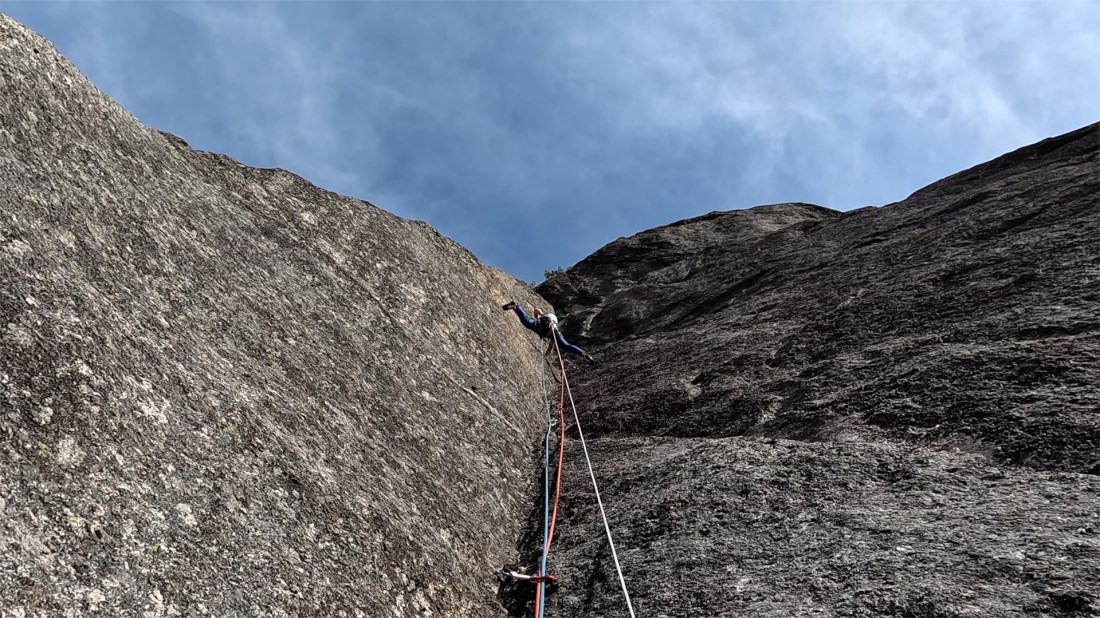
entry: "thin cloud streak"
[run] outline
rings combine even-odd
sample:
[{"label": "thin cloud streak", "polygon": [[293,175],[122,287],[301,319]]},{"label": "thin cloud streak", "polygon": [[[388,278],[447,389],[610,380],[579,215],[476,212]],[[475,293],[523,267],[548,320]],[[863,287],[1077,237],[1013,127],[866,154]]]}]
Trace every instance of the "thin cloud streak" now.
[{"label": "thin cloud streak", "polygon": [[252,165],[287,168],[330,190],[363,198],[400,215],[428,221],[487,261],[526,279],[540,279],[542,269],[570,265],[615,237],[714,210],[801,199],[840,209],[890,203],[939,178],[1022,145],[1096,121],[1100,106],[1100,7],[1092,2],[985,2],[485,3],[213,2],[47,4],[5,0],[3,10],[51,38],[90,78],[145,122],[180,135],[199,148],[223,152]]}]

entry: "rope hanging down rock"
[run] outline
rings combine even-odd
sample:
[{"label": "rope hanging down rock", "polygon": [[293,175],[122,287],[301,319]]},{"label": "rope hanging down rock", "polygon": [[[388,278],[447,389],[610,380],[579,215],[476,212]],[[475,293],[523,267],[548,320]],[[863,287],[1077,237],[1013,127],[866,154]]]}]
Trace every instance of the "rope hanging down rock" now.
[{"label": "rope hanging down rock", "polygon": [[[610,546],[614,563],[630,617],[635,618],[635,614],[622,570],[613,541],[612,535],[586,444],[573,397],[568,382],[563,358],[557,342],[557,336],[551,335],[561,370],[561,380],[563,395],[567,394],[582,447],[608,541]],[[558,481],[560,486],[561,465],[559,460]],[[562,420],[562,441],[564,441],[564,416]],[[562,402],[562,414],[564,415],[564,396]],[[542,614],[538,613],[536,618],[542,618]],[[555,499],[555,514],[556,512],[556,497]],[[549,544],[545,548],[548,552]]]},{"label": "rope hanging down rock", "polygon": [[[540,381],[546,414],[546,421],[547,425],[545,439],[544,470],[544,514],[543,537],[543,549],[538,576],[545,575],[547,564],[547,555],[545,549],[548,536],[549,520],[549,468],[550,446],[552,431],[552,420],[548,395],[546,370],[545,363],[541,363],[542,367],[540,374]],[[535,608],[535,618],[540,618],[541,603],[545,590],[544,582],[540,581],[536,585]],[[540,338],[539,343],[540,357],[545,353],[543,343]]]},{"label": "rope hanging down rock", "polygon": [[[557,469],[554,489],[553,507],[552,512],[550,506],[550,452],[552,436],[553,420],[550,407],[548,391],[547,363],[542,362],[541,381],[546,412],[547,430],[545,441],[544,468],[544,516],[543,541],[535,600],[535,618],[544,618],[546,593],[546,580],[548,576],[548,558],[553,538],[560,495],[561,479],[564,455],[565,428],[564,415],[565,387],[563,378],[559,402],[559,426],[560,430]],[[540,357],[545,358],[546,351],[540,338],[539,346]]]}]

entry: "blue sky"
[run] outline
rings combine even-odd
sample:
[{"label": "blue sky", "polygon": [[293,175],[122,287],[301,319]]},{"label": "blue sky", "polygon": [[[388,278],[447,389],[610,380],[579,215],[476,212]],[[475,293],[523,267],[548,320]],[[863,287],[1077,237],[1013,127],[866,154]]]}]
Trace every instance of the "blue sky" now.
[{"label": "blue sky", "polygon": [[707,212],[802,200],[842,210],[897,201],[930,182],[1024,145],[1100,120],[1100,2],[1043,1],[929,2],[424,2],[0,0],[0,9],[51,40],[91,80],[145,123],[178,134],[196,148],[225,153],[249,165],[286,168],[329,190],[362,198],[399,215],[427,221],[486,261],[526,280],[541,280],[544,269],[573,264],[616,237]]}]

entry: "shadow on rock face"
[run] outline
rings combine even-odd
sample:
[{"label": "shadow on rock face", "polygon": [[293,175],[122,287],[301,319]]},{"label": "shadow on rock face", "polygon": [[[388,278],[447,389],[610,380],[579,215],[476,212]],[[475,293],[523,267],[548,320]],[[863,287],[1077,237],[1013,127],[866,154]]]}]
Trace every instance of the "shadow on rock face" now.
[{"label": "shadow on rock face", "polygon": [[[619,239],[537,288],[560,312],[565,333],[586,342],[601,363],[572,377],[601,490],[639,615],[783,617],[802,615],[929,617],[975,615],[1094,616],[1100,603],[1100,556],[1096,545],[1100,428],[1100,296],[1094,288],[1100,247],[1100,125],[1092,125],[1025,148],[935,183],[897,204],[842,213],[795,203],[713,214]],[[577,449],[566,455],[566,494],[558,558],[564,586],[551,603],[554,616],[625,616],[612,568],[596,557],[607,547]]]}]

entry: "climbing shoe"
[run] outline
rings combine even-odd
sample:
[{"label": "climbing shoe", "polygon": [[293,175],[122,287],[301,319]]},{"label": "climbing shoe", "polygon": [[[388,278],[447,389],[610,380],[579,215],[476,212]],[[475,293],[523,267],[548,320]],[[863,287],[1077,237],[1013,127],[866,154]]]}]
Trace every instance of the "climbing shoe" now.
[{"label": "climbing shoe", "polygon": [[517,303],[513,301],[509,301],[509,302],[503,305],[502,308],[504,311],[513,310],[517,307]]}]

